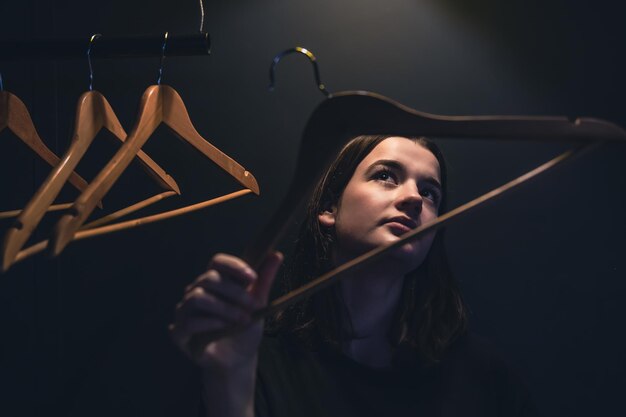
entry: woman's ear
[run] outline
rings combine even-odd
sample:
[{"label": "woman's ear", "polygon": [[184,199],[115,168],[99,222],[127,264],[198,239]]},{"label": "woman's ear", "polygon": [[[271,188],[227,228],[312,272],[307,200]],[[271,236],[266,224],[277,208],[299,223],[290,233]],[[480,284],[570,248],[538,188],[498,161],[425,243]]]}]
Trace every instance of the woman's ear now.
[{"label": "woman's ear", "polygon": [[330,228],[335,225],[337,209],[335,205],[334,205],[321,212],[318,216],[318,220],[321,226],[326,228]]}]

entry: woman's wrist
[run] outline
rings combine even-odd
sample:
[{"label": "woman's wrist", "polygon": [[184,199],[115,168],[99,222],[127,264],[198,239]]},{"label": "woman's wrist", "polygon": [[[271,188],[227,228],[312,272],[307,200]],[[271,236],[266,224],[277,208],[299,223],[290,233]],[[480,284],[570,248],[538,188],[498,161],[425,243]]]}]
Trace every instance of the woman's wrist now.
[{"label": "woman's wrist", "polygon": [[224,368],[220,367],[203,368],[202,372],[203,392],[203,400],[205,404],[206,411],[206,415],[210,417],[254,417],[254,394],[256,377],[257,359],[257,355],[253,355],[248,361]]}]

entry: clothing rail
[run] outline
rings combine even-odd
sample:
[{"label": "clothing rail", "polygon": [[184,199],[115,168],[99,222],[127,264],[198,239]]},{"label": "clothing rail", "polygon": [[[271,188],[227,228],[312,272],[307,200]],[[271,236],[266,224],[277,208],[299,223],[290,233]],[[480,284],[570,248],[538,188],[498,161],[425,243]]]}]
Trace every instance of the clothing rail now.
[{"label": "clothing rail", "polygon": [[[0,61],[18,60],[59,59],[84,58],[89,44],[89,35],[78,38],[40,39],[24,40],[0,40]],[[114,58],[157,57],[162,55],[162,49],[164,41],[164,34],[157,35],[144,35],[117,37],[100,36],[92,45],[91,56],[98,58]],[[168,35],[166,56],[197,56],[210,54],[210,38],[207,32],[189,35]]]}]

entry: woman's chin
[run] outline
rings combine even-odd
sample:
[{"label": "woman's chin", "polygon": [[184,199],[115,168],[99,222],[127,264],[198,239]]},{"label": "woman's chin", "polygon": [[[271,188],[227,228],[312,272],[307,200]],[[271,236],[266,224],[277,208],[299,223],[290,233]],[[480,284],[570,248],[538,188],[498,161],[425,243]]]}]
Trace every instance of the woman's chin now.
[{"label": "woman's chin", "polygon": [[[379,260],[383,264],[389,263],[388,267],[395,270],[399,268],[408,272],[413,270],[420,266],[426,257],[432,241],[428,235],[427,237],[405,243],[398,247],[392,249],[384,256]],[[341,253],[335,253],[334,259],[337,266],[342,264],[378,247],[386,245],[398,240],[398,236],[385,236],[385,238],[363,244],[347,245]]]},{"label": "woman's chin", "polygon": [[389,258],[396,262],[400,262],[406,265],[407,272],[411,271],[420,266],[426,257],[427,253],[419,242],[409,242],[399,247],[392,249],[389,254]]}]

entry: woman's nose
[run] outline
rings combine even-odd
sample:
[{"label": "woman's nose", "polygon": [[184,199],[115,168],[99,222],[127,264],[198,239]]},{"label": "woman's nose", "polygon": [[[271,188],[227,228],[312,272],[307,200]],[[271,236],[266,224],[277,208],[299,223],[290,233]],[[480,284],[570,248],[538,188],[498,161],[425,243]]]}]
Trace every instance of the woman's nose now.
[{"label": "woman's nose", "polygon": [[403,211],[420,213],[422,209],[423,199],[419,192],[415,186],[408,186],[403,188],[400,195],[398,197],[397,204],[397,208]]}]

